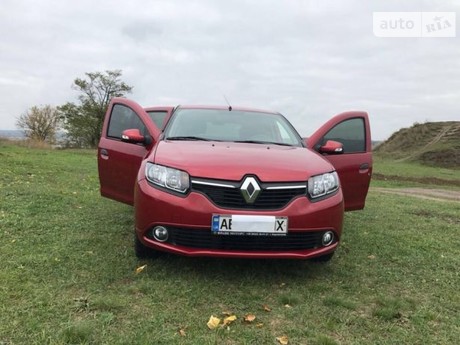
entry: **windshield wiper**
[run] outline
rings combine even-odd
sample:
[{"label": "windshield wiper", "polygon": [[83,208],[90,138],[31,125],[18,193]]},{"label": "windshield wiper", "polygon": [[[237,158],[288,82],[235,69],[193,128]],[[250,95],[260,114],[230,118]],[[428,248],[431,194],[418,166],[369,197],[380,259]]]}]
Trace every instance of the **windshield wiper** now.
[{"label": "windshield wiper", "polygon": [[171,137],[167,137],[166,140],[172,140],[193,141],[209,141],[211,140],[206,138],[195,136],[173,136]]},{"label": "windshield wiper", "polygon": [[286,143],[274,142],[268,141],[250,140],[240,140],[236,141],[233,142],[237,143],[246,143],[261,144],[265,145],[270,144],[284,146],[294,146],[294,145]]}]

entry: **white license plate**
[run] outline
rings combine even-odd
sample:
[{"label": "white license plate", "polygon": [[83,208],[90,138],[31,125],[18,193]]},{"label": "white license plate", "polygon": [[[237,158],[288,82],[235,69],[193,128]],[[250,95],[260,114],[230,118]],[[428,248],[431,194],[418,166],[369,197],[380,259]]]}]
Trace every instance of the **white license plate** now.
[{"label": "white license plate", "polygon": [[286,217],[265,216],[245,215],[220,215],[214,214],[212,217],[212,230],[214,234],[229,235],[286,235],[288,231],[288,218]]}]

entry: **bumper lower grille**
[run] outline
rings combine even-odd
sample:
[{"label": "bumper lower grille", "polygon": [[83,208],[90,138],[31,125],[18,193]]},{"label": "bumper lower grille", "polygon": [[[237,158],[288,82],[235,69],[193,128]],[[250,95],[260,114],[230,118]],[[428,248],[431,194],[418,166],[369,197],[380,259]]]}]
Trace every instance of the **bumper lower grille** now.
[{"label": "bumper lower grille", "polygon": [[285,236],[271,236],[229,235],[218,235],[214,234],[209,230],[201,230],[177,228],[168,228],[170,231],[170,238],[168,242],[173,244],[187,247],[205,249],[228,250],[270,251],[275,251],[298,250],[312,249],[321,247],[321,242],[322,236],[326,230],[322,231],[306,232],[292,232]]}]

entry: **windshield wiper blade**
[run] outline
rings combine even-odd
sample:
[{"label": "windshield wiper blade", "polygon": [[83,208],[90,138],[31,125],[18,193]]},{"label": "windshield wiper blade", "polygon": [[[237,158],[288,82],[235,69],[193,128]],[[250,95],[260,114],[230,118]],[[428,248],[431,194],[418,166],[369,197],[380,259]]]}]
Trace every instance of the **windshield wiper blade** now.
[{"label": "windshield wiper blade", "polygon": [[233,141],[236,143],[246,143],[261,144],[265,145],[270,144],[284,146],[294,146],[291,144],[276,142],[267,141],[253,140],[239,140],[237,141]]},{"label": "windshield wiper blade", "polygon": [[209,141],[211,140],[206,138],[195,136],[173,136],[171,137],[167,137],[166,140],[172,140],[195,141]]}]

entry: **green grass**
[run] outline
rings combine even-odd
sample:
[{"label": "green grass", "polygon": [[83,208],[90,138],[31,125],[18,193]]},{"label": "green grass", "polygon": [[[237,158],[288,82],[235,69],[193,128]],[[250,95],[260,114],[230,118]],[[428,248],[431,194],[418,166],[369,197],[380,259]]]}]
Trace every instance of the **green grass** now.
[{"label": "green grass", "polygon": [[415,187],[430,188],[453,189],[460,189],[460,169],[452,169],[437,167],[438,168],[423,165],[417,162],[397,161],[385,158],[374,154],[372,185],[382,187]]},{"label": "green grass", "polygon": [[[133,211],[131,207],[99,197],[96,156],[94,151],[60,151],[29,149],[0,142],[0,344],[276,344],[276,337],[287,335],[291,344],[455,344],[460,337],[460,273],[459,203],[437,202],[387,194],[369,193],[365,210],[346,214],[342,243],[333,261],[324,265],[300,261],[266,260],[229,260],[165,256],[157,260],[138,261],[133,252]],[[211,315],[222,317],[222,311],[232,311],[239,318],[227,328],[207,329],[206,324]],[[241,322],[245,314],[257,315],[253,323]],[[147,267],[138,275],[134,270],[145,263]],[[186,337],[179,336],[179,329],[185,329]],[[263,305],[269,305],[271,312],[264,311]]]},{"label": "green grass", "polygon": [[450,180],[460,180],[460,170],[456,169],[449,169],[445,168],[424,166],[424,165],[414,162],[395,162],[394,160],[386,159],[379,157],[374,157],[374,171],[386,175],[396,175],[405,177],[426,178],[435,177],[439,179]]}]

